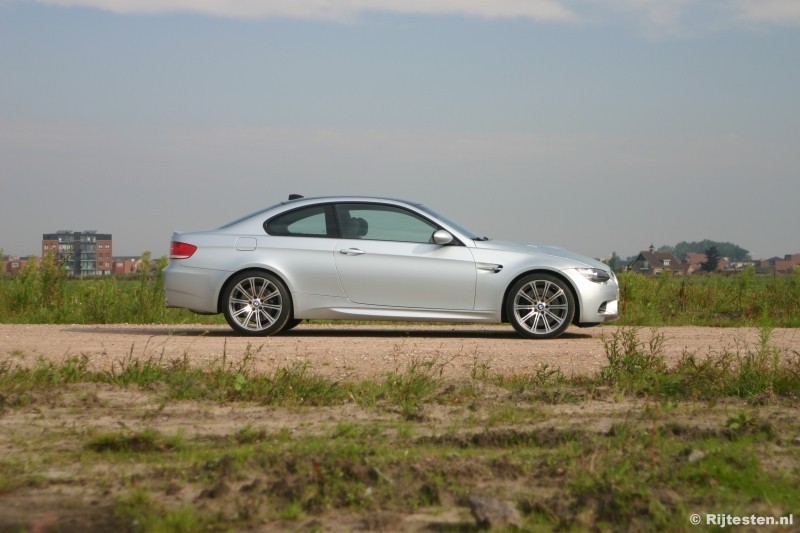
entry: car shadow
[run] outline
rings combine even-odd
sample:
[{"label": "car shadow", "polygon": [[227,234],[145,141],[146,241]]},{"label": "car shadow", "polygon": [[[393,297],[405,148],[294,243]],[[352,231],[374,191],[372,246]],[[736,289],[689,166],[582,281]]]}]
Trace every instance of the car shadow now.
[{"label": "car shadow", "polygon": [[[278,334],[277,337],[310,338],[438,338],[446,339],[463,338],[512,340],[526,341],[511,328],[491,330],[483,329],[423,329],[418,326],[413,329],[391,328],[369,328],[361,329],[350,326],[337,327],[333,326],[322,328],[307,329],[301,325],[289,331]],[[125,335],[191,337],[256,338],[240,335],[227,328],[182,327],[178,328],[163,325],[153,326],[144,325],[140,327],[88,326],[71,326],[63,331],[87,334],[94,333],[105,335]],[[556,340],[590,338],[592,334],[567,331]]]},{"label": "car shadow", "polygon": [[[350,329],[324,329],[304,330],[301,325],[296,328],[282,334],[279,336],[294,337],[377,337],[400,338],[479,338],[513,340],[526,340],[517,334],[513,329],[492,331],[493,330],[465,330],[459,329],[446,331],[418,329],[411,330],[395,329],[372,329],[368,330]],[[566,332],[559,339],[578,338],[588,338],[592,335]]]}]

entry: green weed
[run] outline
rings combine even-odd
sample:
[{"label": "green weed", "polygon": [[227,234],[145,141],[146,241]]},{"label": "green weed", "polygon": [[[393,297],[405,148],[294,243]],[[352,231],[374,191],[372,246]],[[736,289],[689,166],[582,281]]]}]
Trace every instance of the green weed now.
[{"label": "green weed", "polygon": [[220,317],[203,317],[185,310],[167,309],[164,302],[163,287],[163,270],[169,262],[165,256],[153,262],[149,251],[142,255],[144,269],[134,276],[126,277],[70,278],[60,266],[52,253],[48,253],[39,261],[32,259],[18,275],[10,278],[0,278],[0,323],[73,323],[77,324],[96,323],[225,323]]},{"label": "green weed", "polygon": [[601,369],[598,376],[601,382],[614,386],[623,392],[644,393],[651,393],[658,392],[666,373],[666,365],[663,352],[665,340],[664,336],[656,330],[652,330],[648,341],[640,340],[638,328],[621,328],[616,330],[609,336],[603,336],[603,342],[608,364]]},{"label": "green weed", "polygon": [[[371,403],[380,402],[385,405],[397,408],[405,420],[421,420],[423,416],[422,411],[424,404],[439,387],[443,370],[448,363],[435,360],[424,360],[412,359],[403,371],[396,370],[386,374],[384,382],[375,386],[373,392],[360,396],[370,398]],[[371,384],[365,384],[367,389],[372,388]]]},{"label": "green weed", "polygon": [[664,358],[663,351],[666,339],[657,329],[652,329],[648,340],[642,340],[639,329],[622,327],[603,339],[608,364],[601,369],[596,377],[598,382],[613,387],[624,394],[649,395],[658,395],[666,397],[708,399],[724,397],[737,397],[767,401],[772,397],[796,397],[800,391],[800,354],[780,349],[771,343],[771,327],[760,328],[760,340],[756,346],[737,341],[734,349],[701,357],[690,353],[684,353],[674,368],[667,368]]}]

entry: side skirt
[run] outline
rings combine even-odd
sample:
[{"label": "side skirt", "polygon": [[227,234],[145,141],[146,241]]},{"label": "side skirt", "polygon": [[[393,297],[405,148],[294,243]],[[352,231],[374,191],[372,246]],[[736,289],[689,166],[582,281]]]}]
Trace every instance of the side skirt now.
[{"label": "side skirt", "polygon": [[388,307],[380,306],[371,306],[353,303],[345,298],[329,297],[315,295],[293,294],[294,314],[295,319],[323,319],[334,320],[338,319],[365,320],[428,321],[457,322],[501,323],[501,311],[450,310]]}]

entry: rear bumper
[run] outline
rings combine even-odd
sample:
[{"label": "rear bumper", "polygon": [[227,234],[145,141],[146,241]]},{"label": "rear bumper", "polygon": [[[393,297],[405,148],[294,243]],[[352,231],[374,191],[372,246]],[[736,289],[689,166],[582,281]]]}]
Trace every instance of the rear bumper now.
[{"label": "rear bumper", "polygon": [[181,265],[179,261],[172,261],[164,271],[164,291],[167,307],[184,308],[200,313],[209,314],[215,314],[219,312],[218,306],[219,292],[230,273],[225,271],[188,267]]}]

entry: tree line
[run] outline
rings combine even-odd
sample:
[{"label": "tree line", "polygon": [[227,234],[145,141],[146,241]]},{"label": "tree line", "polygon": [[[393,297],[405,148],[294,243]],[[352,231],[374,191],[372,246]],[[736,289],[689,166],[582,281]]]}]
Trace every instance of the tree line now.
[{"label": "tree line", "polygon": [[[711,272],[715,271],[719,260],[724,257],[736,261],[744,261],[751,260],[751,255],[748,250],[733,243],[716,241],[706,239],[692,242],[682,241],[674,246],[666,245],[659,247],[657,251],[672,253],[679,261],[686,261],[689,253],[705,254],[707,259],[701,266],[701,270]],[[623,271],[625,263],[630,264],[637,256],[631,256],[624,262],[614,250],[608,262],[609,266],[616,272]]]}]

